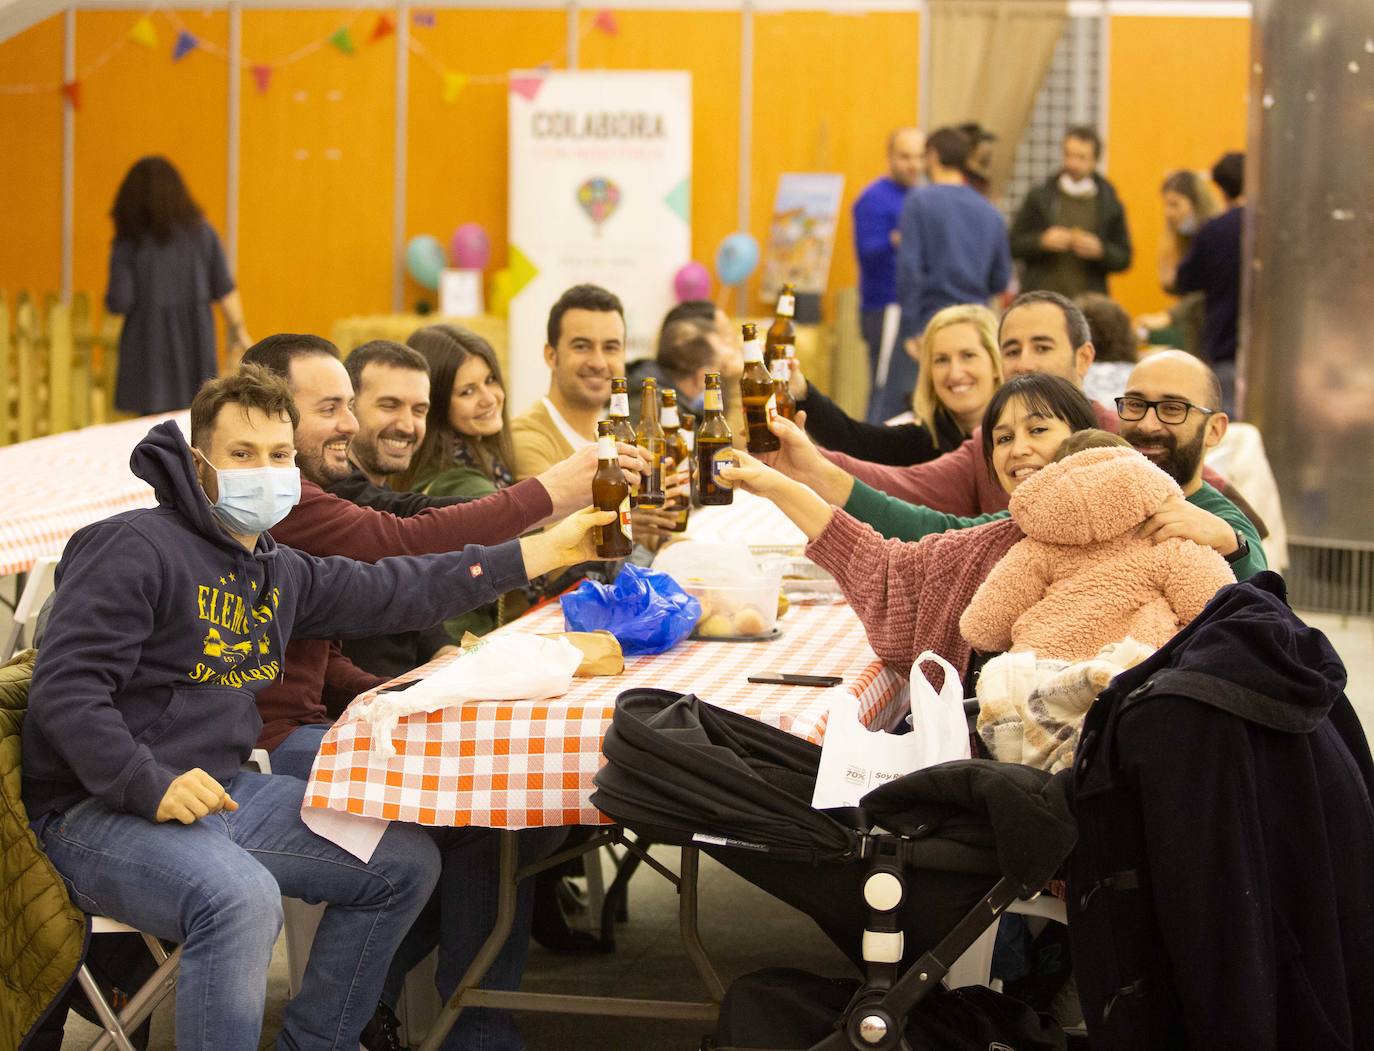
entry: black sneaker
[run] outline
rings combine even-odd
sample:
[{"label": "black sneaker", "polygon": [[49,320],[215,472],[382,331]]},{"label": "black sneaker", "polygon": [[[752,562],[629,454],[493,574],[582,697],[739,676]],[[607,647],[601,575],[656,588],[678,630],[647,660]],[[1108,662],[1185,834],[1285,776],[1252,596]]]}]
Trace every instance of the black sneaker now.
[{"label": "black sneaker", "polygon": [[398,1020],[393,1012],[385,1003],[379,1002],[374,1014],[362,1031],[359,1044],[368,1051],[406,1051],[400,1040]]}]

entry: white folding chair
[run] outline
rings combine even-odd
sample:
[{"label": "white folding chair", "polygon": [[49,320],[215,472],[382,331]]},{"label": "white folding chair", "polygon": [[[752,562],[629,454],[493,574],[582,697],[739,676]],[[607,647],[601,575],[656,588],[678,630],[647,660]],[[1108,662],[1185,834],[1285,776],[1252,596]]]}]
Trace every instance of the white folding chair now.
[{"label": "white folding chair", "polygon": [[103,994],[85,962],[78,969],[78,983],[99,1019],[104,1032],[90,1047],[90,1051],[101,1051],[113,1047],[123,1051],[134,1051],[128,1034],[138,1029],[153,1011],[175,988],[181,952],[179,945],[170,954],[157,938],[108,917],[92,916],[92,935],[138,933],[159,966],[129,1000],[122,1010],[116,1011]]},{"label": "white folding chair", "polygon": [[54,589],[54,572],[59,560],[58,556],[45,556],[36,560],[27,573],[24,588],[16,604],[12,626],[3,646],[0,650],[0,662],[7,660],[22,648],[33,643],[32,634],[32,625],[46,600]]}]

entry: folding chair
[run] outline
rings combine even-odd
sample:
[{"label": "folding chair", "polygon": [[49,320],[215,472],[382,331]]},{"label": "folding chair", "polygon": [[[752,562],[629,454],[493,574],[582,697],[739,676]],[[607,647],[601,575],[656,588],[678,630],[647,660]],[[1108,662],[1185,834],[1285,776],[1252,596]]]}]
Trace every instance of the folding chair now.
[{"label": "folding chair", "polygon": [[[25,646],[33,645],[31,625],[35,622],[44,603],[54,590],[54,572],[59,560],[58,556],[43,556],[36,560],[27,573],[24,588],[16,603],[12,627],[0,651],[0,662],[7,660]],[[24,638],[27,630],[29,637]]]},{"label": "folding chair", "polygon": [[91,916],[92,935],[123,933],[138,933],[159,966],[122,1009],[117,1012],[100,990],[85,961],[78,970],[78,982],[99,1019],[104,1032],[90,1047],[90,1051],[101,1051],[113,1047],[123,1051],[134,1051],[129,1034],[138,1029],[163,1000],[175,990],[181,950],[179,945],[170,954],[158,939],[118,921],[102,916]]}]

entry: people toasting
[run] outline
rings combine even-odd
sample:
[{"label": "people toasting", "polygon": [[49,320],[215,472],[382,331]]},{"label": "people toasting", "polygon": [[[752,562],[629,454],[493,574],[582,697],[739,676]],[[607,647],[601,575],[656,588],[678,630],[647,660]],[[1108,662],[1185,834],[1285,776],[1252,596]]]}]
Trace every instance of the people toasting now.
[{"label": "people toasting", "polygon": [[745,365],[740,380],[741,399],[744,404],[749,451],[754,454],[776,451],[780,446],[779,440],[769,429],[769,423],[778,410],[774,380],[765,366],[763,352],[754,323],[743,323]]},{"label": "people toasting", "polygon": [[733,500],[732,484],[720,476],[721,469],[735,464],[732,433],[726,420],[719,373],[708,373],[705,382],[704,403],[705,415],[696,435],[695,443],[697,502],[704,506],[729,505]]}]

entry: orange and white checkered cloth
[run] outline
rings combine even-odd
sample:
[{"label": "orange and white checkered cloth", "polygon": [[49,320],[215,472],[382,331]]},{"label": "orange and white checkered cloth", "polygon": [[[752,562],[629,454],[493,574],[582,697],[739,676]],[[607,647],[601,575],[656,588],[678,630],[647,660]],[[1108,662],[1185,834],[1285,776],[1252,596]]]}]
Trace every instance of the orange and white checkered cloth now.
[{"label": "orange and white checkered cloth", "polygon": [[152,488],[129,470],[131,452],[154,425],[173,418],[189,433],[189,415],[182,412],[95,426],[0,447],[0,536],[0,577],[27,571],[39,557],[60,554],[71,535],[81,528],[118,512],[156,504]]},{"label": "orange and white checkered cloth", "polygon": [[[361,695],[324,738],[306,793],[305,806],[421,824],[515,828],[608,822],[588,801],[601,760],[601,744],[619,692],[645,686],[698,694],[705,701],[757,719],[819,744],[829,712],[824,689],[747,683],[748,676],[787,673],[843,675],[844,686],[859,697],[865,725],[885,728],[906,706],[905,678],[875,659],[858,618],[847,605],[795,606],[781,622],[782,637],[759,643],[685,642],[665,655],[627,659],[623,675],[576,679],[567,694],[548,701],[471,703],[402,719],[393,736],[398,754],[388,762],[371,758],[370,725],[349,716],[376,693]],[[554,602],[501,630],[544,633],[564,630],[560,606]],[[455,658],[450,656],[395,681],[417,678]]]}]

